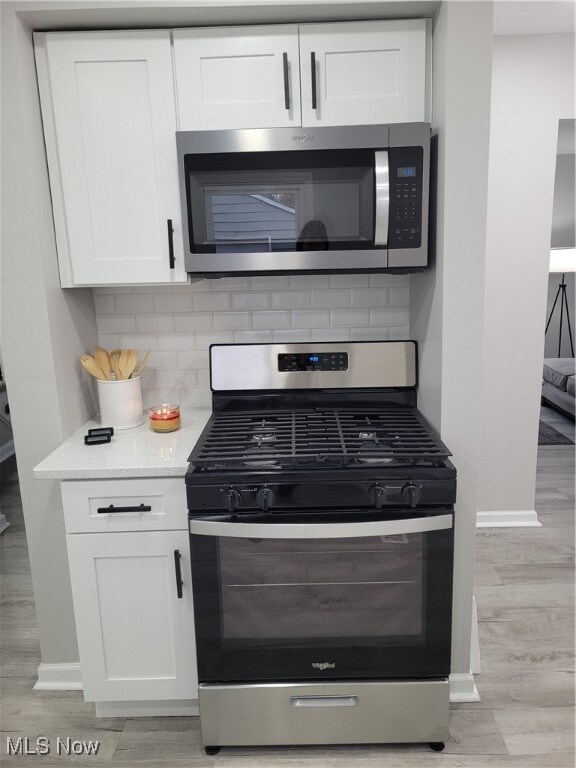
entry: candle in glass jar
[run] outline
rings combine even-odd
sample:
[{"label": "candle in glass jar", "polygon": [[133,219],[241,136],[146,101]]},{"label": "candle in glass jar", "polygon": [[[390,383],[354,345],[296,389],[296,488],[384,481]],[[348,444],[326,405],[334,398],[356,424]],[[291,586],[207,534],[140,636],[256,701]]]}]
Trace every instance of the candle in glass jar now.
[{"label": "candle in glass jar", "polygon": [[181,425],[180,409],[179,405],[171,404],[162,404],[153,406],[149,410],[149,421],[151,429],[158,432],[170,432],[179,429]]}]

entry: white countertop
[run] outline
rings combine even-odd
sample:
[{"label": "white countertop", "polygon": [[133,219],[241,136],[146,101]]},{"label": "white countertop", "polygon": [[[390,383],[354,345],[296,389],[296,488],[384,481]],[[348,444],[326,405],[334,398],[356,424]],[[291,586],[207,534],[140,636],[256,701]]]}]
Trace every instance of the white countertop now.
[{"label": "white countertop", "polygon": [[188,468],[188,457],[211,415],[211,409],[181,409],[182,428],[170,433],[156,433],[150,429],[147,417],[144,424],[136,428],[116,430],[110,443],[88,446],[84,444],[84,436],[90,428],[100,427],[99,422],[93,421],[88,422],[34,468],[34,476],[39,479],[65,480],[84,479],[103,479],[166,476],[183,476]]}]

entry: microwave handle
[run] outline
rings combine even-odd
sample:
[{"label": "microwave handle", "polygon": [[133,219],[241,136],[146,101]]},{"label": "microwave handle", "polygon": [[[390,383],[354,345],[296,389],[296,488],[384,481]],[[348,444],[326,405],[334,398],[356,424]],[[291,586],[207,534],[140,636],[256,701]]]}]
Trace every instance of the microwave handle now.
[{"label": "microwave handle", "polygon": [[422,516],[407,519],[344,523],[306,523],[302,524],[280,523],[248,523],[225,521],[221,518],[212,519],[190,519],[189,524],[189,532],[194,535],[218,536],[240,538],[285,539],[298,539],[315,538],[330,539],[396,535],[451,529],[453,525],[453,514],[432,516]]},{"label": "microwave handle", "polygon": [[375,152],[375,218],[374,241],[374,246],[386,246],[388,238],[390,195],[389,166],[388,151],[381,150]]}]

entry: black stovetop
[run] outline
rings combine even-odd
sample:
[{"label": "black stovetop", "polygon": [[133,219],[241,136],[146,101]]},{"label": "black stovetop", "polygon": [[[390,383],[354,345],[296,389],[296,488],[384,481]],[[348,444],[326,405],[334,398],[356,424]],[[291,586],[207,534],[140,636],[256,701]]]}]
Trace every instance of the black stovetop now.
[{"label": "black stovetop", "polygon": [[241,411],[229,411],[214,413],[189,457],[190,464],[198,471],[217,473],[230,470],[279,469],[286,471],[310,468],[349,468],[373,465],[385,466],[428,467],[445,466],[449,451],[415,408],[393,405],[379,407],[307,408],[292,409]]}]

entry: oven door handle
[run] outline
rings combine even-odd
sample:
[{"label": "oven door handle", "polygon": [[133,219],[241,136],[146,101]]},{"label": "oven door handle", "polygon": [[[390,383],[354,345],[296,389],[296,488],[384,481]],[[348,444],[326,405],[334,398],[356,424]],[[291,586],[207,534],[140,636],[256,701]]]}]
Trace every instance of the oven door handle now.
[{"label": "oven door handle", "polygon": [[246,523],[239,521],[233,521],[228,517],[193,519],[189,521],[190,534],[219,537],[275,539],[302,539],[313,538],[330,539],[398,535],[451,529],[453,525],[453,514],[443,514],[435,516],[423,516],[406,519],[363,522],[331,523],[272,523],[268,522],[256,523]]}]

